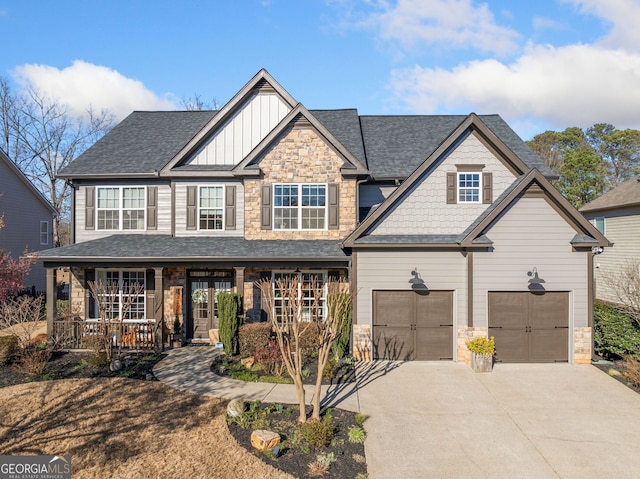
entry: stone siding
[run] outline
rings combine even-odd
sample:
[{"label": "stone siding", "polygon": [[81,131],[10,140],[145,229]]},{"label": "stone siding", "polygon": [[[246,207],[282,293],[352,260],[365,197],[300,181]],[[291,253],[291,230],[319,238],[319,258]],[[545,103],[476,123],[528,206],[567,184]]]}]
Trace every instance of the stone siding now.
[{"label": "stone siding", "polygon": [[590,364],[592,357],[592,327],[576,327],[574,330],[574,349],[573,362],[576,364]]},{"label": "stone siding", "polygon": [[85,308],[86,294],[87,292],[84,287],[85,281],[85,273],[84,269],[76,268],[71,268],[70,271],[70,299],[69,297],[70,310],[73,315],[83,320],[87,319],[85,316]]},{"label": "stone siding", "polygon": [[477,337],[488,337],[488,329],[480,327],[459,327],[457,333],[457,362],[463,362],[471,367],[471,353],[467,347],[466,342]]},{"label": "stone siding", "polygon": [[371,325],[361,324],[355,324],[352,326],[353,334],[353,356],[356,360],[363,361],[372,361],[372,336]]},{"label": "stone siding", "polygon": [[[287,130],[279,140],[264,154],[259,163],[264,178],[259,180],[249,179],[245,180],[245,239],[289,240],[306,239],[343,239],[355,229],[357,216],[356,207],[356,179],[343,179],[340,169],[345,162],[331,147],[326,144],[312,127],[295,127]],[[339,229],[314,231],[298,230],[294,231],[268,230],[261,230],[261,203],[262,185],[275,183],[339,183]]]}]

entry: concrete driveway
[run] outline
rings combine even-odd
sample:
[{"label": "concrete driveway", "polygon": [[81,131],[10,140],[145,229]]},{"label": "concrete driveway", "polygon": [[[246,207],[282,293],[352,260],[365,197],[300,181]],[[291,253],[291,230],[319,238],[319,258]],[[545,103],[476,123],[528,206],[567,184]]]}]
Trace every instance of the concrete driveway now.
[{"label": "concrete driveway", "polygon": [[357,393],[360,411],[371,416],[365,424],[368,434],[366,445],[367,462],[371,479],[414,478],[640,478],[640,396],[591,365],[550,364],[497,364],[492,373],[474,373],[467,365],[450,362],[411,362],[407,363],[377,362],[360,379]]}]

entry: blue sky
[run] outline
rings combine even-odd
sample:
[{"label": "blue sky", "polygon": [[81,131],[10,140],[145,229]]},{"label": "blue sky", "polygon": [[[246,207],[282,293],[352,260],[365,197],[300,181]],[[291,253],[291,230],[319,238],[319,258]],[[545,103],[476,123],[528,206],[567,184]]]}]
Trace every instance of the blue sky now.
[{"label": "blue sky", "polygon": [[0,27],[4,44],[0,58],[0,76],[8,79],[16,92],[30,86],[68,105],[78,116],[89,106],[111,109],[120,120],[132,110],[180,109],[181,99],[199,95],[222,106],[261,68],[266,68],[291,95],[310,109],[357,108],[361,114],[435,114],[500,113],[525,140],[545,130],[607,122],[621,128],[640,128],[640,0],[487,0],[259,0],[211,1],[119,0],[100,1],[0,0]]}]

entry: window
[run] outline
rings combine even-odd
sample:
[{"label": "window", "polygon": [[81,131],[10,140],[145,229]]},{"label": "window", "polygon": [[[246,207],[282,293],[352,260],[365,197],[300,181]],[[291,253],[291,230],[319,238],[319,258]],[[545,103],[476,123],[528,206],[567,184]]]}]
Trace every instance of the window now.
[{"label": "window", "polygon": [[223,230],[224,195],[224,186],[201,186],[199,190],[199,229],[204,230]]},{"label": "window", "polygon": [[[325,316],[325,300],[327,275],[327,271],[304,271],[300,272],[282,271],[283,272],[276,271],[272,273],[272,282],[275,293],[275,300],[276,312],[280,320],[283,314],[283,295],[278,289],[277,280],[284,280],[298,276],[298,297],[301,301],[302,313],[302,319],[308,321],[316,318],[312,317],[317,314],[317,320],[323,320]],[[321,296],[317,304],[315,304],[315,294],[314,289],[321,289]]]},{"label": "window", "polygon": [[[141,270],[98,270],[96,275],[97,281],[100,281],[106,285],[111,284],[117,285],[117,295],[113,298],[112,319],[118,318],[122,318],[126,315],[125,320],[141,320],[145,319],[145,295],[146,291],[145,276],[145,272]],[[137,283],[143,286],[142,292],[130,298],[126,297],[129,285]],[[97,305],[94,314],[98,317]],[[128,310],[125,311],[123,307],[128,304]]]},{"label": "window", "polygon": [[100,230],[144,230],[145,226],[145,187],[104,187],[97,189],[97,228]]},{"label": "window", "polygon": [[40,245],[48,245],[49,243],[49,222],[47,221],[40,221]]},{"label": "window", "polygon": [[289,230],[320,230],[326,228],[327,207],[326,196],[327,188],[325,184],[274,184],[274,228]]},{"label": "window", "polygon": [[481,199],[480,194],[480,173],[458,173],[458,202],[463,203],[479,203]]},{"label": "window", "polygon": [[593,221],[593,223],[597,230],[604,235],[605,233],[605,217],[595,217]]}]

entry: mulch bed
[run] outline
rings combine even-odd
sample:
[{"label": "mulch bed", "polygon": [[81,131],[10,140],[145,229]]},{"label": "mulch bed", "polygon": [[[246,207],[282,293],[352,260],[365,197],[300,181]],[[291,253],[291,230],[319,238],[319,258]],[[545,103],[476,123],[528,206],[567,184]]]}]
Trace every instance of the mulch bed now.
[{"label": "mulch bed", "polygon": [[41,375],[31,375],[23,372],[16,363],[0,367],[0,387],[6,387],[24,383],[57,379],[84,378],[109,377],[123,377],[153,381],[157,381],[152,373],[153,366],[167,355],[163,354],[156,354],[152,352],[136,352],[123,355],[123,368],[116,372],[111,371],[108,365],[96,365],[92,359],[96,354],[92,352],[64,352],[60,351],[54,352]]},{"label": "mulch bed", "polygon": [[[268,426],[268,430],[276,432],[281,436],[282,446],[276,458],[271,451],[258,451],[251,444],[251,434],[256,427],[241,428],[236,422],[229,420],[229,431],[239,445],[264,462],[299,479],[317,477],[332,479],[342,479],[362,477],[366,477],[367,469],[365,459],[364,444],[350,442],[348,436],[349,428],[356,425],[355,413],[339,409],[331,409],[327,412],[332,416],[335,427],[335,434],[327,446],[319,448],[309,447],[300,435],[300,425],[297,421],[298,407],[289,405],[278,405],[280,411],[274,411],[274,405],[257,403],[258,407],[269,410],[253,425]],[[333,454],[335,459],[324,474],[320,476],[315,476],[310,473],[309,465],[317,460],[317,455]]]},{"label": "mulch bed", "polygon": [[623,360],[613,360],[609,362],[602,362],[593,364],[599,369],[623,384],[636,392],[640,394],[640,384],[636,384],[628,380],[624,375],[625,371],[625,366]]}]

